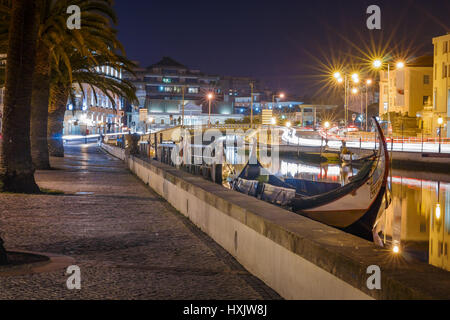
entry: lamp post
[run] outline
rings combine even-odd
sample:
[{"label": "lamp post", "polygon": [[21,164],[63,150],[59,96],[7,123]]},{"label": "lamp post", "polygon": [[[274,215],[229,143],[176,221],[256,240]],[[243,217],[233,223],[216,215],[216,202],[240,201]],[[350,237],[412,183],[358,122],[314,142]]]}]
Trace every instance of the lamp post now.
[{"label": "lamp post", "polygon": [[442,129],[443,119],[441,115],[438,119],[439,129],[439,153],[441,153],[441,135]]},{"label": "lamp post", "polygon": [[[391,61],[387,61],[387,68],[388,80],[387,78],[388,85],[388,89],[387,106],[386,110],[387,114],[388,128],[388,132],[389,134],[390,116],[389,110],[390,108],[390,83],[391,85],[390,77]],[[376,69],[381,69],[383,65],[383,61],[380,59],[375,59],[373,63],[373,67]],[[405,63],[402,61],[397,61],[396,66],[397,70],[402,69],[405,67]]]},{"label": "lamp post", "polygon": [[367,133],[368,129],[368,87],[371,86],[372,82],[372,80],[371,79],[367,79],[366,82],[366,102],[365,115],[364,119],[365,123],[365,130]]},{"label": "lamp post", "polygon": [[251,93],[250,110],[251,108],[250,123],[250,128],[253,128],[253,97],[254,83],[252,82],[250,82]]},{"label": "lamp post", "polygon": [[211,102],[214,96],[212,93],[209,93],[207,96],[209,102],[208,115],[209,115],[208,120],[208,127],[211,127]]},{"label": "lamp post", "polygon": [[272,107],[275,111],[274,105],[275,101],[275,97],[279,97],[277,98],[282,99],[285,97],[284,93],[280,93],[279,95],[275,94],[276,95],[272,95]]},{"label": "lamp post", "polygon": [[[344,85],[344,114],[345,114],[344,119],[344,123],[346,130],[347,128],[348,116],[348,104],[349,96],[348,92],[350,87],[350,83],[348,74],[345,72],[337,72],[333,75],[339,84],[343,83]],[[352,81],[356,84],[360,82],[358,73],[355,73],[351,74]]]},{"label": "lamp post", "polygon": [[184,127],[184,119],[185,111],[184,113],[185,109],[185,91],[186,87],[184,84],[182,87],[182,116],[181,125],[183,129]]}]

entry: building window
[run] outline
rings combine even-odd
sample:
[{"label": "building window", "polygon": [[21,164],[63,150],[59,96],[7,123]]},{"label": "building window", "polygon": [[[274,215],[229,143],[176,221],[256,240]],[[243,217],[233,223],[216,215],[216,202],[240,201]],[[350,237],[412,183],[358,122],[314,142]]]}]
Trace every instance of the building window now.
[{"label": "building window", "polygon": [[435,77],[435,80],[437,80],[438,66],[436,63],[434,69],[435,75],[434,79]]},{"label": "building window", "polygon": [[431,96],[423,96],[423,104],[424,106],[428,106],[431,105]]},{"label": "building window", "polygon": [[430,76],[428,75],[424,75],[423,79],[423,83],[426,84],[430,84]]},{"label": "building window", "polygon": [[172,81],[172,79],[168,78],[163,78],[163,82],[166,83],[171,83]]},{"label": "building window", "polygon": [[443,44],[443,52],[445,55],[448,51],[448,43],[446,40]]},{"label": "building window", "polygon": [[446,66],[444,62],[442,65],[442,78],[446,78],[447,76],[447,64]]},{"label": "building window", "polygon": [[197,94],[199,92],[199,88],[188,88],[188,93],[195,94]]}]

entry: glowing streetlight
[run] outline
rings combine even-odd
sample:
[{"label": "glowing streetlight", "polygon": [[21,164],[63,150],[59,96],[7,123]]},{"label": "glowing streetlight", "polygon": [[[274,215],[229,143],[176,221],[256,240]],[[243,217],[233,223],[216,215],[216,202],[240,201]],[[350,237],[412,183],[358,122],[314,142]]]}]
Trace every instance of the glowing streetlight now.
[{"label": "glowing streetlight", "polygon": [[324,123],[324,127],[327,129],[330,128],[330,122],[329,121],[325,121]]},{"label": "glowing streetlight", "polygon": [[209,103],[208,116],[209,114],[208,123],[209,128],[211,125],[211,102],[214,97],[215,96],[211,93],[209,93],[208,92],[207,97]]},{"label": "glowing streetlight", "polygon": [[[388,86],[387,103],[386,112],[388,116],[388,127],[389,129],[390,121],[390,116],[389,112],[390,102],[390,69],[391,65],[389,61],[387,64],[387,73],[388,77],[387,82],[388,82]],[[383,65],[383,64],[382,60],[378,59],[377,59],[373,61],[373,67],[376,69],[381,69]],[[404,61],[398,61],[396,64],[396,68],[399,69],[403,69],[406,65]]]},{"label": "glowing streetlight", "polygon": [[339,83],[341,83],[345,80],[342,78],[338,78],[337,81]]},{"label": "glowing streetlight", "polygon": [[275,117],[272,117],[271,122],[272,125],[276,125],[277,122]]},{"label": "glowing streetlight", "polygon": [[397,254],[400,252],[399,246],[398,245],[394,245],[392,250],[393,250],[394,253]]},{"label": "glowing streetlight", "polygon": [[373,61],[373,67],[377,69],[381,68],[383,64],[383,62],[379,59],[377,59]]},{"label": "glowing streetlight", "polygon": [[340,80],[338,79],[342,79],[341,73],[339,72],[334,73],[334,78]]},{"label": "glowing streetlight", "polygon": [[291,122],[289,121],[287,121],[285,125],[286,125],[286,127],[290,128],[291,126]]},{"label": "glowing streetlight", "polygon": [[353,94],[357,94],[358,93],[358,89],[354,87],[353,89],[352,87],[352,92]]},{"label": "glowing streetlight", "polygon": [[372,80],[371,79],[367,79],[366,81],[366,85],[368,85],[368,86],[372,84]]},{"label": "glowing streetlight", "polygon": [[396,63],[396,68],[399,69],[403,69],[405,67],[405,63],[402,61],[400,61]]},{"label": "glowing streetlight", "polygon": [[275,106],[274,108],[275,102],[275,97],[278,97],[280,99],[284,99],[285,95],[284,93],[279,93],[281,94],[276,95],[278,94],[272,95],[272,107],[275,111]]}]

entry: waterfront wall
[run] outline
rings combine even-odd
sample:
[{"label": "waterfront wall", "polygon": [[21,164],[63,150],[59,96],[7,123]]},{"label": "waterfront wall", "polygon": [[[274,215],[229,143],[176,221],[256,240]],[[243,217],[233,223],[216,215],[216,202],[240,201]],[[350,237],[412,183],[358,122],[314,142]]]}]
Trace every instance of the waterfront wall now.
[{"label": "waterfront wall", "polygon": [[[251,197],[229,190],[218,185],[156,161],[147,162],[135,157],[127,157],[122,149],[103,145],[104,149],[113,155],[126,161],[127,165],[132,172],[230,253],[250,272],[262,280],[286,299],[395,299],[450,298],[450,278],[447,272],[423,263],[409,264],[400,257],[369,242]],[[381,273],[381,289],[370,290],[367,286],[367,280],[372,275],[367,273],[368,267],[374,265],[379,266]]]}]

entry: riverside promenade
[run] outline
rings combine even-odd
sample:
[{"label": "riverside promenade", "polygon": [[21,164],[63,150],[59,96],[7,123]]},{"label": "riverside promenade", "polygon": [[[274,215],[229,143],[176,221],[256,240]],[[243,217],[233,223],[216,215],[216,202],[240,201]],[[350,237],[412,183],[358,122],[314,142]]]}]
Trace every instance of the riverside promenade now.
[{"label": "riverside promenade", "polygon": [[64,268],[48,272],[10,276],[0,275],[0,299],[280,299],[280,296],[258,279],[250,274],[229,254],[127,170],[123,162],[107,154],[96,145],[85,145],[67,146],[66,157],[62,159],[52,158],[53,170],[36,172],[36,179],[41,188],[64,192],[64,194],[28,195],[0,194],[0,230],[7,249],[49,253],[72,257],[81,271],[81,290],[69,290],[66,286],[67,276]]}]

